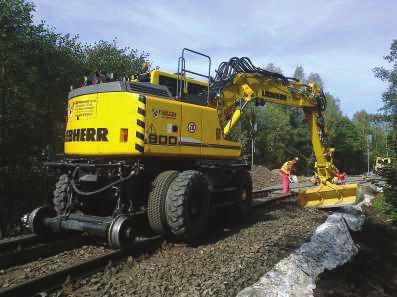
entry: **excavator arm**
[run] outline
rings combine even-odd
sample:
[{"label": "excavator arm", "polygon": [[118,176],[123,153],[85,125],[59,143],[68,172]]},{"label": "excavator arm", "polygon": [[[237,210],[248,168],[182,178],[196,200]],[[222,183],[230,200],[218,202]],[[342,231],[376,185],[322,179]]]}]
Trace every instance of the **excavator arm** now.
[{"label": "excavator arm", "polygon": [[219,69],[212,85],[213,95],[213,100],[216,104],[220,117],[224,123],[223,132],[225,136],[229,134],[231,130],[238,122],[246,107],[253,102],[260,105],[267,102],[295,107],[303,109],[310,133],[314,153],[316,158],[315,171],[320,183],[318,187],[309,189],[299,194],[298,199],[299,204],[306,207],[337,207],[356,203],[356,196],[357,184],[337,185],[333,183],[336,171],[333,161],[334,149],[329,147],[325,129],[323,115],[326,105],[324,93],[317,84],[304,84],[296,80],[252,66],[248,71],[234,71],[228,70],[230,75],[221,77]]}]

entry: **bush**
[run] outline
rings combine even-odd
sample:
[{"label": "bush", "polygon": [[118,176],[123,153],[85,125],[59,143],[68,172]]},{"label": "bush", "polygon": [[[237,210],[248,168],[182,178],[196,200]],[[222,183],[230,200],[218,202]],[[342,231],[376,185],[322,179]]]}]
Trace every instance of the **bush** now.
[{"label": "bush", "polygon": [[394,167],[384,172],[383,177],[386,178],[387,184],[384,189],[384,195],[382,203],[375,205],[382,210],[385,214],[392,222],[392,223],[397,225],[397,167]]}]

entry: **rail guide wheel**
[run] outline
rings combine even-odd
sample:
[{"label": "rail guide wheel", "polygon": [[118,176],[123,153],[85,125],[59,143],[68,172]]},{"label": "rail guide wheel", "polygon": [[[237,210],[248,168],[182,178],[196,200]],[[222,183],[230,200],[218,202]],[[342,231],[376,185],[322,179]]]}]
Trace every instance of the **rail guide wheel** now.
[{"label": "rail guide wheel", "polygon": [[136,235],[133,226],[133,222],[132,218],[124,215],[120,215],[113,220],[108,229],[108,242],[113,249],[124,249],[129,247],[133,244]]},{"label": "rail guide wheel", "polygon": [[49,227],[45,225],[44,220],[47,218],[55,217],[56,216],[56,212],[55,211],[52,207],[48,206],[42,206],[33,210],[30,214],[28,218],[28,225],[31,231],[38,236],[45,235],[52,232],[52,231]]}]

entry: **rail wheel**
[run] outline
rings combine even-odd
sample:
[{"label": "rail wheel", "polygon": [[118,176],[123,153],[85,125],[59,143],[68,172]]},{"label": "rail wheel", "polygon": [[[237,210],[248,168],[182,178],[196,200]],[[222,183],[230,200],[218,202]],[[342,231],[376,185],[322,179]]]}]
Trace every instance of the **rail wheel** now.
[{"label": "rail wheel", "polygon": [[127,216],[121,215],[114,219],[109,227],[108,232],[108,242],[113,249],[122,249],[127,248],[133,244],[136,235],[133,226],[133,219]]},{"label": "rail wheel", "polygon": [[69,183],[69,176],[66,174],[62,174],[57,181],[55,189],[53,193],[53,202],[54,208],[58,215],[59,214],[63,214],[65,211],[67,206],[68,198],[68,192],[67,194]]},{"label": "rail wheel", "polygon": [[207,181],[203,174],[198,171],[189,170],[179,173],[178,175],[171,184],[166,199],[166,217],[171,233],[176,237],[182,239],[195,239],[201,234],[205,227],[210,213],[210,206],[209,193]]},{"label": "rail wheel", "polygon": [[165,211],[165,202],[168,190],[172,181],[178,176],[178,171],[164,171],[157,176],[153,182],[153,186],[149,194],[148,201],[148,217],[150,225],[154,232],[165,235],[170,235],[170,231],[169,227],[167,223]]},{"label": "rail wheel", "polygon": [[52,207],[48,206],[42,206],[33,210],[29,215],[28,220],[28,224],[31,231],[35,234],[41,236],[41,235],[45,235],[51,232],[50,228],[44,224],[44,219],[46,218],[50,218],[56,216],[56,213]]},{"label": "rail wheel", "polygon": [[242,170],[237,172],[233,179],[235,184],[237,185],[237,188],[233,195],[233,198],[235,203],[233,206],[233,212],[238,219],[242,220],[246,218],[250,212],[252,200],[252,182],[250,174],[247,170]]}]

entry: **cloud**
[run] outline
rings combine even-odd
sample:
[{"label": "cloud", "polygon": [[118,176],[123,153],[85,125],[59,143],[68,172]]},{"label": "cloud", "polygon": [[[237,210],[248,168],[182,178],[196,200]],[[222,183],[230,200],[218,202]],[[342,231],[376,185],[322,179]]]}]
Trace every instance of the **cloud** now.
[{"label": "cloud", "polygon": [[[381,104],[380,98],[385,85],[373,77],[372,68],[384,63],[382,58],[387,52],[397,25],[397,18],[392,14],[396,9],[395,1],[346,0],[292,1],[209,1],[157,1],[149,0],[145,1],[131,0],[114,2],[101,0],[85,1],[36,0],[36,20],[44,19],[59,31],[65,33],[79,34],[82,41],[93,42],[100,39],[111,40],[116,36],[120,45],[144,50],[149,52],[154,65],[159,65],[162,69],[175,72],[177,68],[177,59],[183,46],[202,51],[212,56],[214,65],[233,56],[250,56],[256,65],[263,66],[271,62],[282,68],[285,74],[291,75],[296,65],[303,65],[306,72],[318,72],[324,79],[328,91],[339,97],[344,112],[351,116],[357,110],[365,109],[375,113]],[[205,72],[205,61],[197,61],[193,65],[198,71]]]}]

